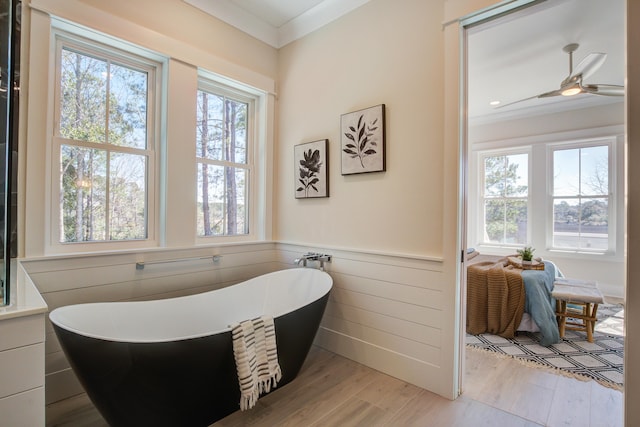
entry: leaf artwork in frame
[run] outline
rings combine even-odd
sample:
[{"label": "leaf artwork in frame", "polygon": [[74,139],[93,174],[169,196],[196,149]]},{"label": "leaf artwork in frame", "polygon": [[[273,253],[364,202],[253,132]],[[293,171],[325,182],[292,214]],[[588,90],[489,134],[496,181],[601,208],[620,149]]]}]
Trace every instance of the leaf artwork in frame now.
[{"label": "leaf artwork in frame", "polygon": [[329,197],[328,170],[328,159],[327,155],[328,139],[315,141],[301,144],[294,146],[295,192],[295,198],[316,198]]},{"label": "leaf artwork in frame", "polygon": [[341,143],[342,175],[386,171],[385,150],[385,104],[380,104],[369,108],[341,115]]}]

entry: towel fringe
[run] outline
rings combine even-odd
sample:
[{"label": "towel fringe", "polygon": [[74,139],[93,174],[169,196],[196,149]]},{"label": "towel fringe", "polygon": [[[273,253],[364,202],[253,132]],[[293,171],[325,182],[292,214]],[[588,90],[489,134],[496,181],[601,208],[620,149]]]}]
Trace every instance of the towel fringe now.
[{"label": "towel fringe", "polygon": [[276,387],[282,376],[281,369],[278,361],[273,318],[268,317],[261,317],[233,325],[232,330],[233,347],[241,395],[239,404],[242,411],[254,407],[262,393],[267,393]]}]

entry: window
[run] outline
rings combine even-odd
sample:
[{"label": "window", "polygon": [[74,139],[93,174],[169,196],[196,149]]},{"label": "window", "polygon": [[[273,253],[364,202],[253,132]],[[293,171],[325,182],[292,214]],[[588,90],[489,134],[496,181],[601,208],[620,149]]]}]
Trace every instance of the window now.
[{"label": "window", "polygon": [[53,195],[54,217],[59,226],[53,226],[55,242],[64,243],[133,241],[148,239],[153,230],[155,161],[155,118],[156,72],[159,64],[134,55],[82,39],[57,35],[55,112],[56,116],[53,138],[54,184]]},{"label": "window", "polygon": [[605,251],[609,249],[610,187],[610,156],[611,144],[600,145],[563,147],[553,148],[553,228],[552,247],[560,249]]},{"label": "window", "polygon": [[197,233],[199,237],[218,236],[245,235],[249,233],[249,203],[250,179],[252,172],[252,125],[254,110],[254,100],[250,97],[210,83],[203,80],[197,93],[196,142],[197,184]]},{"label": "window", "polygon": [[482,192],[483,220],[484,243],[496,244],[521,245],[528,242],[528,198],[529,194],[528,175],[528,153],[511,153],[507,154],[498,153],[481,155],[482,173]]}]

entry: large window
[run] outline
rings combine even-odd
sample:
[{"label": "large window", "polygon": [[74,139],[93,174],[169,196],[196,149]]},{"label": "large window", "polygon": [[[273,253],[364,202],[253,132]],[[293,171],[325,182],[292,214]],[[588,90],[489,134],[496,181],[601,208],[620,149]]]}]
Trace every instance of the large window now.
[{"label": "large window", "polygon": [[525,143],[509,145],[507,140],[493,144],[484,142],[484,149],[477,152],[476,161],[470,164],[471,171],[477,170],[477,186],[470,186],[469,194],[476,203],[470,203],[470,245],[482,248],[489,253],[508,254],[524,246],[534,246],[539,257],[561,252],[569,256],[586,253],[619,256],[623,251],[621,229],[615,225],[622,223],[622,200],[616,196],[623,186],[623,155],[621,137],[584,138],[560,142],[552,135],[545,136],[546,142],[528,138]]},{"label": "large window", "polygon": [[150,219],[153,215],[153,185],[155,173],[155,92],[157,64],[111,48],[78,39],[59,36],[57,40],[56,61],[55,125],[53,139],[54,177],[53,202],[56,207],[53,215],[59,225],[54,226],[54,241],[61,243],[104,242],[142,240],[150,237]]},{"label": "large window", "polygon": [[250,98],[203,81],[197,94],[197,111],[196,124],[197,132],[196,149],[197,171],[197,236],[219,236],[242,235],[249,233],[249,204],[250,178],[252,171],[252,131],[251,127],[254,101]]},{"label": "large window", "polygon": [[552,247],[562,249],[605,251],[609,249],[610,167],[610,144],[600,145],[553,148],[553,238]]},{"label": "large window", "polygon": [[522,245],[528,243],[528,199],[529,195],[528,174],[528,153],[493,153],[481,155],[482,173],[482,192],[481,196],[483,209],[483,237],[481,241],[488,244]]}]

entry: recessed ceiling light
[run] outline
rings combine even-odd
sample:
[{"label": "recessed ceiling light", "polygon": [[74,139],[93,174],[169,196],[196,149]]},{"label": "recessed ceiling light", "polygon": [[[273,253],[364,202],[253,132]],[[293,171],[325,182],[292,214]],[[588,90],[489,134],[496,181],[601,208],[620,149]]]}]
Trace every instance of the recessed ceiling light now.
[{"label": "recessed ceiling light", "polygon": [[492,100],[489,104],[492,106],[496,106],[500,104],[502,102],[495,100],[493,102]]}]

